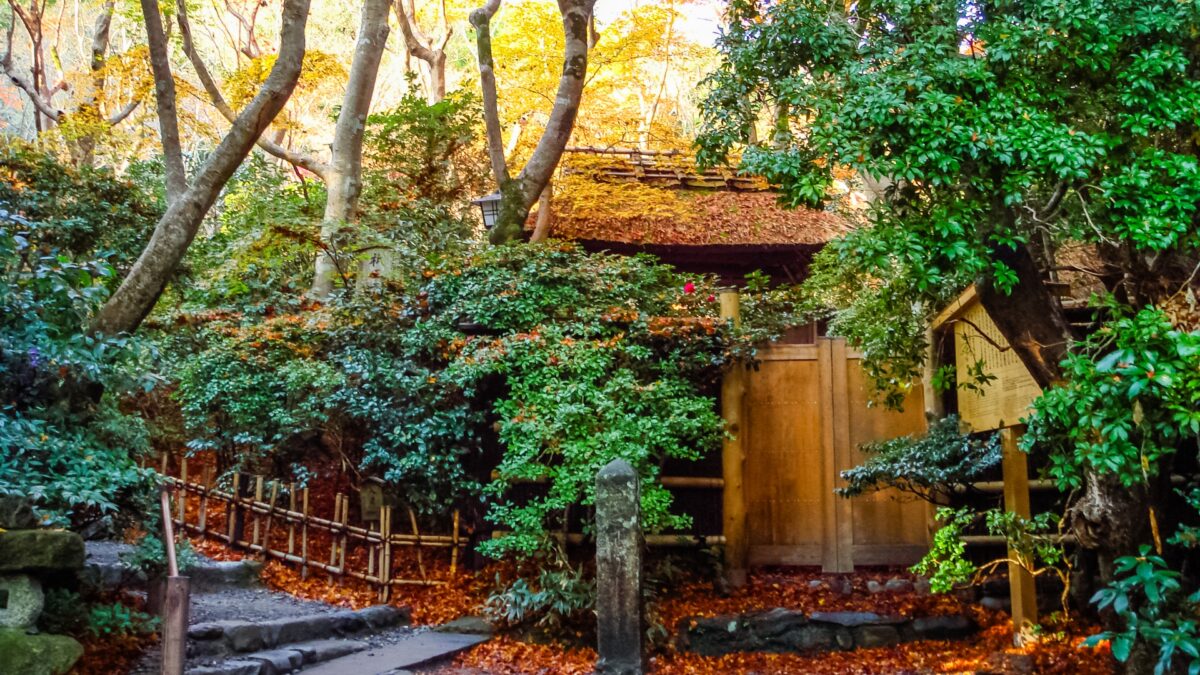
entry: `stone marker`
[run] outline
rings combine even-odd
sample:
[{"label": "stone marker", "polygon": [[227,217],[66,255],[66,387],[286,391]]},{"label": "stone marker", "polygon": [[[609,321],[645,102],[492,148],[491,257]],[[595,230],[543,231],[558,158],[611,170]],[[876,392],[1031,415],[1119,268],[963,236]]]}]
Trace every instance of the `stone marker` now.
[{"label": "stone marker", "polygon": [[596,672],[608,675],[641,675],[644,671],[642,652],[643,623],[642,616],[642,534],[640,524],[640,492],[637,474],[626,460],[617,459],[609,463],[596,476],[596,516],[597,618],[599,659]]},{"label": "stone marker", "polygon": [[27,628],[35,624],[43,609],[44,597],[40,582],[32,576],[22,574],[18,575],[0,575],[0,627],[9,628]]}]

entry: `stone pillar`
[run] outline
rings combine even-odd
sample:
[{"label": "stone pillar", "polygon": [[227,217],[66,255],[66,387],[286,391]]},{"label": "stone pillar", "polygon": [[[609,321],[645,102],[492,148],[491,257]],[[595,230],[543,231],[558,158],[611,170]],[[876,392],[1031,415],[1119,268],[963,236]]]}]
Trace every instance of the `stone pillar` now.
[{"label": "stone pillar", "polygon": [[644,671],[642,645],[644,630],[642,612],[642,553],[643,541],[640,523],[640,493],[638,476],[628,462],[618,459],[611,462],[596,475],[596,516],[597,618],[599,659],[596,672],[608,675],[641,675]]}]

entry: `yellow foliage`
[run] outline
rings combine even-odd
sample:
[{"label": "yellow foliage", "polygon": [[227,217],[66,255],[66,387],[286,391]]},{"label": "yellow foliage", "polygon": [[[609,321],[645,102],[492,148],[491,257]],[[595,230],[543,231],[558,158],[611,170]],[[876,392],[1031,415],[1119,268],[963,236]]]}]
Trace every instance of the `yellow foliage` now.
[{"label": "yellow foliage", "polygon": [[[248,61],[225,80],[225,90],[229,103],[236,108],[241,108],[251,101],[267,78],[277,59],[276,54],[268,54]],[[300,78],[296,87],[296,94],[310,93],[331,82],[340,82],[348,77],[347,70],[337,57],[326,52],[315,50],[307,50],[304,56]]]}]

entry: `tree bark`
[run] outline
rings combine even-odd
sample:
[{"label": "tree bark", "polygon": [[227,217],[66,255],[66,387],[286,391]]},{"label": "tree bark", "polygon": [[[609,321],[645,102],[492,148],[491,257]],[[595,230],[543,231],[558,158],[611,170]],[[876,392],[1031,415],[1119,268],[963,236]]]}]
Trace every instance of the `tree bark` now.
[{"label": "tree bark", "polygon": [[491,44],[490,21],[499,7],[500,0],[493,1],[471,13],[470,21],[477,31],[478,52],[489,153],[495,178],[500,188],[501,200],[498,221],[489,234],[490,243],[502,244],[521,237],[529,211],[549,181],[571,136],[582,96],[586,74],[590,34],[589,26],[596,0],[559,0],[565,39],[563,68],[553,107],[546,127],[529,160],[516,178],[510,178],[504,158]]},{"label": "tree bark", "polygon": [[[382,55],[389,31],[387,18],[391,8],[391,0],[363,0],[359,34],[348,83],[336,126],[332,149],[331,165],[327,178],[327,199],[321,231],[322,240],[329,242],[340,227],[354,218],[362,186],[362,152],[363,138]],[[327,298],[332,290],[334,278],[337,271],[336,261],[324,249],[318,256],[310,295],[319,299]]]},{"label": "tree bark", "polygon": [[140,0],[146,28],[151,66],[155,79],[155,94],[161,141],[164,155],[166,198],[168,206],[176,202],[187,189],[187,177],[183,159],[176,107],[176,93],[167,48],[167,42],[157,0]]},{"label": "tree bark", "polygon": [[553,193],[553,183],[549,182],[543,190],[539,199],[537,217],[534,230],[530,238],[531,242],[543,241],[549,238],[553,225],[552,201]]},{"label": "tree bark", "polygon": [[116,291],[103,306],[91,324],[94,332],[109,335],[133,332],[150,312],[195,236],[204,217],[223,187],[258,139],[285,105],[299,79],[305,48],[305,32],[310,0],[285,0],[282,11],[280,47],[276,61],[264,84],[252,101],[242,110],[226,135],[200,171],[194,183],[162,216],[144,250]]}]

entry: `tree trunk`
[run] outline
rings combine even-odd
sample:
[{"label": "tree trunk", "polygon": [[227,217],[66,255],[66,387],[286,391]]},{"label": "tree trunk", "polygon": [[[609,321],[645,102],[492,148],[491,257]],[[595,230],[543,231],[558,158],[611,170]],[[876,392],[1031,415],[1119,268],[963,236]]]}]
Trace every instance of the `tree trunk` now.
[{"label": "tree trunk", "polygon": [[444,0],[441,9],[441,36],[436,44],[421,30],[417,22],[413,0],[396,0],[394,7],[397,18],[406,46],[407,54],[420,60],[424,65],[424,71],[427,75],[426,90],[427,102],[432,105],[444,99],[446,79],[445,71],[446,61],[445,48],[452,35],[452,29],[448,22]]},{"label": "tree trunk", "polygon": [[476,29],[488,144],[493,170],[502,195],[498,220],[488,236],[492,244],[502,244],[521,237],[529,211],[549,181],[571,136],[582,96],[586,76],[589,44],[589,25],[596,0],[559,0],[559,7],[562,17],[565,41],[563,68],[553,107],[546,127],[528,162],[516,178],[509,178],[503,154],[490,34],[490,20],[499,6],[499,0],[493,0],[488,5],[473,12],[470,19]]},{"label": "tree trunk", "polygon": [[548,183],[543,190],[538,203],[538,212],[534,230],[530,239],[531,242],[543,241],[549,238],[553,225],[552,203],[553,183]]},{"label": "tree trunk", "polygon": [[[335,129],[330,170],[327,179],[327,200],[321,231],[321,238],[328,244],[342,225],[354,218],[362,186],[362,149],[366,120],[369,112],[382,55],[389,31],[388,18],[391,7],[391,0],[364,0],[359,34],[346,91]],[[336,260],[323,250],[317,260],[313,283],[310,293],[314,298],[325,299],[331,293],[337,269]]]},{"label": "tree trunk", "polygon": [[92,323],[92,331],[109,335],[133,332],[150,312],[186,252],[204,217],[223,187],[261,135],[284,106],[294,89],[300,74],[305,48],[305,32],[310,0],[285,0],[282,11],[280,48],[275,64],[259,92],[243,110],[199,173],[193,185],[167,210],[158,223],[149,242],[117,290],[104,305]]},{"label": "tree trunk", "polygon": [[187,189],[187,178],[183,160],[176,105],[175,87],[167,49],[167,41],[163,27],[161,14],[157,0],[140,0],[146,27],[151,66],[155,79],[155,97],[164,157],[166,194],[167,205],[172,205]]}]

